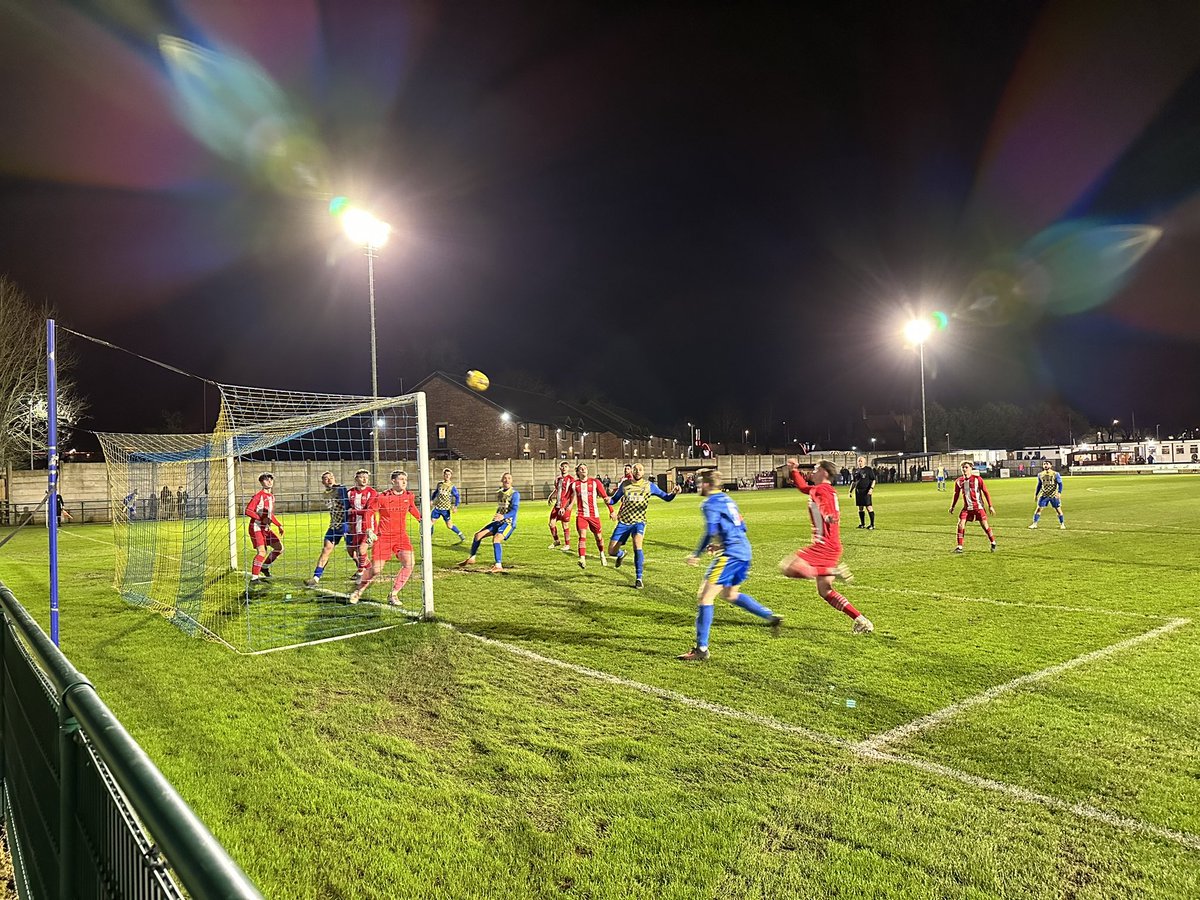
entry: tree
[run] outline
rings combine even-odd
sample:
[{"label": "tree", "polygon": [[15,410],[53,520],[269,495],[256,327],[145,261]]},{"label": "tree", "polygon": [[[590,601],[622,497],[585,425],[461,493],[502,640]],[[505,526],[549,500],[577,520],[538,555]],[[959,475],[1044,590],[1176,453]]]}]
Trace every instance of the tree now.
[{"label": "tree", "polygon": [[[17,285],[6,276],[0,276],[0,464],[32,465],[35,455],[46,453],[48,440],[48,422],[45,321],[54,315],[48,307],[36,308]],[[69,441],[70,427],[79,421],[83,411],[83,404],[71,379],[72,360],[69,354],[59,352],[57,356],[59,445]]]}]

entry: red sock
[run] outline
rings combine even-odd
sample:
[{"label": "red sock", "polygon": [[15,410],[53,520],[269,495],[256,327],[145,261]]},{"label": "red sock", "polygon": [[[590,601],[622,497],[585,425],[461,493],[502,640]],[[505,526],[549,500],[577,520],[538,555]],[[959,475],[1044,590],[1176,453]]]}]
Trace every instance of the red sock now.
[{"label": "red sock", "polygon": [[960,548],[963,544],[964,536],[964,530],[959,529],[957,533],[957,544]]},{"label": "red sock", "polygon": [[256,556],[252,564],[252,569],[251,571],[253,575],[257,575],[261,573],[261,570],[263,562],[261,557]]},{"label": "red sock", "polygon": [[586,556],[586,542],[585,538],[581,535],[579,535],[578,544],[578,554],[581,559]]},{"label": "red sock", "polygon": [[269,566],[280,556],[280,551],[272,551],[268,556],[262,565]]},{"label": "red sock", "polygon": [[843,612],[852,619],[857,618],[860,614],[846,598],[835,590],[831,590],[825,598],[826,602],[835,609]]},{"label": "red sock", "polygon": [[987,536],[990,542],[994,543],[993,533],[990,527],[986,526],[985,525],[984,529]]}]

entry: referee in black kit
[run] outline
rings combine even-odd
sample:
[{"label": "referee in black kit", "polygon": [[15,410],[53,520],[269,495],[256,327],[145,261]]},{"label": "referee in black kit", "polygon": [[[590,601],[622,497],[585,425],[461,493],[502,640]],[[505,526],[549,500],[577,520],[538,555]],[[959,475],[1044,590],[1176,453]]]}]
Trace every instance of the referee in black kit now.
[{"label": "referee in black kit", "polygon": [[[873,508],[873,488],[876,482],[876,475],[874,469],[868,465],[865,456],[858,456],[857,461],[857,467],[854,472],[851,490],[858,508],[858,515],[860,523],[857,527],[861,529],[875,530],[875,514]],[[866,525],[866,514],[869,514],[870,524]]]}]

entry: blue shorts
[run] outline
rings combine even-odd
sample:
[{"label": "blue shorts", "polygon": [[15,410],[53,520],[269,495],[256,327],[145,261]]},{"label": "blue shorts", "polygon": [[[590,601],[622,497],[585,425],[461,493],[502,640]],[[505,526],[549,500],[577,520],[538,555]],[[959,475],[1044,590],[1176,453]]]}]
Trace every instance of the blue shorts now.
[{"label": "blue shorts", "polygon": [[750,560],[733,559],[723,554],[718,554],[710,565],[705,575],[705,581],[709,583],[724,587],[741,585],[748,576],[750,565]]},{"label": "blue shorts", "polygon": [[345,537],[348,535],[348,525],[344,523],[340,526],[330,526],[325,535],[325,541],[336,545]]},{"label": "blue shorts", "polygon": [[1040,497],[1038,500],[1038,508],[1040,509],[1045,507],[1048,505],[1052,506],[1056,510],[1060,508],[1060,502],[1059,498],[1055,496],[1056,497]]},{"label": "blue shorts", "polygon": [[450,521],[452,511],[449,507],[445,509],[433,509],[430,514],[431,520],[435,520],[443,518],[448,522]]},{"label": "blue shorts", "polygon": [[502,520],[490,522],[482,528],[480,530],[494,535],[506,528],[508,524],[508,520]]},{"label": "blue shorts", "polygon": [[636,523],[619,523],[614,529],[611,536],[610,541],[614,543],[623,543],[633,534],[644,535],[645,527],[645,522],[638,522]]}]

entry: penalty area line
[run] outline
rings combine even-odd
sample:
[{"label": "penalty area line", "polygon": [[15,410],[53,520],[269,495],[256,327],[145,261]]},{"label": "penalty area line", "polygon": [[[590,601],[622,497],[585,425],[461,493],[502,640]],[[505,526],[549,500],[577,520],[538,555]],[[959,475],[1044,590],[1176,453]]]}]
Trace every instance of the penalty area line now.
[{"label": "penalty area line", "polygon": [[[453,624],[442,621],[441,625],[468,639],[532,661],[564,670],[586,678],[625,688],[715,715],[760,726],[774,731],[803,737],[817,743],[842,749],[861,759],[904,766],[932,775],[956,781],[973,788],[1000,794],[1027,804],[1040,806],[1051,811],[1067,813],[1123,831],[1156,838],[1200,852],[1200,835],[1162,827],[1131,817],[1109,812],[1087,804],[1074,803],[1020,786],[984,777],[910,755],[865,747],[863,742],[855,742],[833,735],[781,721],[772,717],[740,710],[544,655],[520,646],[458,629]],[[1170,628],[1180,627],[1191,620],[1177,620],[1168,624]],[[1153,633],[1149,632],[1135,639],[1148,640]],[[1113,647],[1103,649],[1114,653]]]},{"label": "penalty area line", "polygon": [[988,703],[1001,696],[1028,685],[1051,678],[1070,670],[1107,657],[1160,637],[1192,622],[1186,618],[1177,618],[1151,630],[1054,665],[1016,678],[899,726],[865,739],[855,746],[856,752],[867,753],[881,750],[887,745],[902,741],[918,733],[936,727],[974,707]]}]

